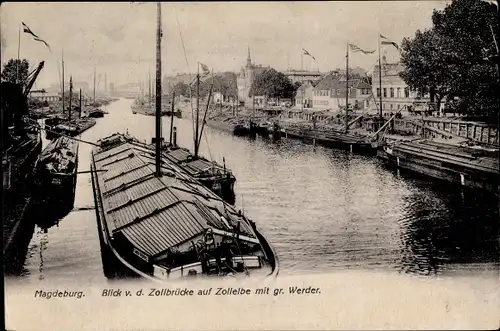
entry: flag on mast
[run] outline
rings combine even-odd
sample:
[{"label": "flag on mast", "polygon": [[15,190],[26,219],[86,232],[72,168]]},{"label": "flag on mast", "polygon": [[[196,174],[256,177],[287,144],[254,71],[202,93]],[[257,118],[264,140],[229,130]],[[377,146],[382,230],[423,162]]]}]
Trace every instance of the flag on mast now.
[{"label": "flag on mast", "polygon": [[372,54],[376,51],[374,50],[364,50],[359,47],[358,46],[353,44],[349,44],[349,46],[351,50],[353,53],[360,52],[364,53],[365,54]]},{"label": "flag on mast", "polygon": [[315,57],[311,55],[308,51],[303,48],[302,47],[303,53],[304,55],[308,55],[309,56],[314,60],[316,61]]},{"label": "flag on mast", "polygon": [[24,22],[21,22],[23,27],[23,32],[32,35],[33,39],[36,41],[38,41],[44,43],[46,47],[50,50],[51,50],[49,44],[33,32],[32,31]]},{"label": "flag on mast", "polygon": [[390,45],[394,46],[399,52],[399,47],[397,43],[393,41],[388,40],[387,37],[386,37],[381,34],[380,33],[380,38],[384,40],[381,40],[381,45]]},{"label": "flag on mast", "polygon": [[201,76],[203,77],[208,75],[209,73],[210,75],[210,71],[208,67],[208,66],[200,62],[199,63],[202,70],[202,72]]}]

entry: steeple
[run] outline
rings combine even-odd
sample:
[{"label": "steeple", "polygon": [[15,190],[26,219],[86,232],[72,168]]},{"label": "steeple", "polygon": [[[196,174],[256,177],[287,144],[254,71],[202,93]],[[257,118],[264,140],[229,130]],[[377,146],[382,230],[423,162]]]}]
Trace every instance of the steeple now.
[{"label": "steeple", "polygon": [[248,45],[248,50],[247,61],[246,66],[248,67],[252,65],[251,61],[250,48]]}]

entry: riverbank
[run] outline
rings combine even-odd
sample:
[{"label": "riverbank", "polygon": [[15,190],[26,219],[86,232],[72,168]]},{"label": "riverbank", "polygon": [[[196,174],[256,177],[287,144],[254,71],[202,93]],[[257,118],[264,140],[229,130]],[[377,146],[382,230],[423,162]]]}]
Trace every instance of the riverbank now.
[{"label": "riverbank", "polygon": [[[236,125],[245,125],[251,121],[258,125],[276,123],[279,127],[282,137],[286,138],[297,139],[307,144],[322,145],[326,147],[346,149],[352,152],[376,156],[390,165],[415,172],[436,180],[444,180],[461,186],[484,189],[497,194],[500,190],[499,169],[498,128],[493,125],[482,122],[463,121],[457,118],[445,118],[409,116],[387,116],[380,118],[376,115],[350,115],[347,121],[338,113],[312,112],[308,110],[298,113],[296,108],[276,116],[261,112],[252,112],[244,111],[235,115],[221,112],[209,118],[207,125],[215,128],[234,133]],[[346,121],[348,126],[346,131]]]}]

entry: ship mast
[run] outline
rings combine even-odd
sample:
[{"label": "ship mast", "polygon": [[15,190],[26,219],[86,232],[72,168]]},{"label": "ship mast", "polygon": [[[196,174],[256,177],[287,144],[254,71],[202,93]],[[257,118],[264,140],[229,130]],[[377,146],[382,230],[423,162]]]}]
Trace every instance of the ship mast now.
[{"label": "ship mast", "polygon": [[65,80],[64,73],[64,53],[62,50],[62,112],[64,115],[65,107],[65,83],[64,78]]},{"label": "ship mast", "polygon": [[379,62],[379,88],[380,92],[379,97],[380,103],[379,116],[382,117],[382,89],[381,70],[381,64],[380,45],[380,34],[379,32],[378,40],[378,44]]},{"label": "ship mast", "polygon": [[148,71],[148,93],[149,105],[151,106],[153,98],[152,95],[152,82],[150,72],[150,68]]},{"label": "ship mast", "polygon": [[348,131],[348,114],[349,94],[349,75],[348,71],[349,61],[349,46],[347,42],[346,47],[347,45],[346,50],[346,102],[345,121],[345,133],[349,132]]},{"label": "ship mast", "polygon": [[95,107],[96,99],[96,69],[94,66],[94,70],[93,85],[94,85],[93,88],[93,101]]},{"label": "ship mast", "polygon": [[156,50],[156,117],[156,133],[155,148],[156,170],[155,174],[157,178],[161,176],[161,39],[162,35],[161,26],[161,4],[159,1],[157,4],[157,13]]},{"label": "ship mast", "polygon": [[200,84],[199,63],[198,61],[197,78],[197,94],[196,113],[195,124],[196,126],[195,131],[194,150],[194,154],[195,160],[198,156],[198,145],[199,125],[199,97]]},{"label": "ship mast", "polygon": [[72,104],[72,97],[73,87],[72,76],[70,76],[70,89],[69,102],[68,117],[71,122]]}]

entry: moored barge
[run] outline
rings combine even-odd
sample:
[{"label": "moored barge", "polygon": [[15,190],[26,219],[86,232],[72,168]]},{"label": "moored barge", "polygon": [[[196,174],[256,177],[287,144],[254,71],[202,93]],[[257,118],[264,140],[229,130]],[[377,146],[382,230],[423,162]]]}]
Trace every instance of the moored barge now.
[{"label": "moored barge", "polygon": [[190,175],[181,166],[161,154],[161,177],[155,171],[155,150],[129,142],[123,134],[116,134],[98,141],[99,146],[92,151],[91,174],[105,275],[109,278],[122,274],[121,270],[127,270],[133,275],[157,281],[167,281],[188,276],[231,276],[246,275],[268,277],[275,277],[280,269],[275,251],[253,222]]},{"label": "moored barge", "polygon": [[235,203],[235,197],[234,186],[236,179],[232,172],[226,168],[225,164],[221,166],[215,162],[212,162],[202,157],[195,158],[191,152],[186,148],[175,146],[164,147],[164,156],[171,161],[182,167],[189,175],[194,177],[228,203],[233,204]]},{"label": "moored barge", "polygon": [[442,180],[465,187],[484,190],[499,194],[500,188],[500,174],[498,154],[498,150],[488,149],[478,147],[474,148],[470,147],[454,145],[428,139],[418,139],[410,141],[394,141],[390,143],[385,143],[378,152],[377,156],[392,165],[407,170],[426,176]]},{"label": "moored barge", "polygon": [[66,137],[59,137],[48,144],[39,157],[34,169],[34,193],[37,201],[40,201],[46,204],[52,203],[57,204],[58,208],[67,209],[71,209],[74,203],[78,164],[78,150],[79,146],[78,142]]}]

